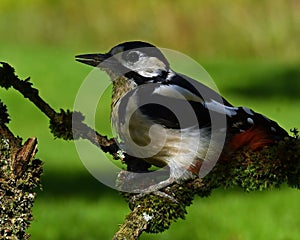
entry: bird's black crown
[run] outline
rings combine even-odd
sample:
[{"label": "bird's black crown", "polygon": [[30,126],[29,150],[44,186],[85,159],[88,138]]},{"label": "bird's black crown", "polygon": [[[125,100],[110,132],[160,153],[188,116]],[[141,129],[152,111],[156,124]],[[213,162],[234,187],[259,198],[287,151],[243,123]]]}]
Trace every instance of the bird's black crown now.
[{"label": "bird's black crown", "polygon": [[137,57],[138,56],[131,52],[134,50],[141,52],[147,56],[150,57],[155,57],[162,61],[166,66],[169,66],[168,60],[165,57],[160,50],[153,45],[149,43],[141,41],[130,41],[128,42],[124,42],[117,45],[111,49],[109,53],[113,55],[122,53],[123,51],[122,58],[126,61],[131,61],[136,59]]}]

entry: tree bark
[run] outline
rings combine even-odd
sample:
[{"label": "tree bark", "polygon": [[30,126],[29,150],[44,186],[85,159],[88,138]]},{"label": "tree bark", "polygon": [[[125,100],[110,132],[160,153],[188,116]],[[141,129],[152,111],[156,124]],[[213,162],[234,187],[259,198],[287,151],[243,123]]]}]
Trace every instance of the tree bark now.
[{"label": "tree bark", "polygon": [[40,177],[42,173],[42,162],[34,158],[37,151],[37,138],[30,138],[22,145],[20,138],[14,136],[10,130],[0,120],[0,204],[0,233],[1,239],[29,239],[29,234],[25,233],[29,227],[33,217],[31,208],[32,208],[36,195],[35,191],[40,185]]}]

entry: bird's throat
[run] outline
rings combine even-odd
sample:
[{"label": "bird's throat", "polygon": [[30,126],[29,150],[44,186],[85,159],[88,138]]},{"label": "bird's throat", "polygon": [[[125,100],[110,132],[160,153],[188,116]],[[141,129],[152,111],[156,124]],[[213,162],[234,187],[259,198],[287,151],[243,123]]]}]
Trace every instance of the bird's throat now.
[{"label": "bird's throat", "polygon": [[114,79],[113,78],[113,82],[112,101],[112,107],[114,107],[119,100],[123,97],[129,92],[136,87],[136,84],[131,80],[123,76],[122,76]]}]

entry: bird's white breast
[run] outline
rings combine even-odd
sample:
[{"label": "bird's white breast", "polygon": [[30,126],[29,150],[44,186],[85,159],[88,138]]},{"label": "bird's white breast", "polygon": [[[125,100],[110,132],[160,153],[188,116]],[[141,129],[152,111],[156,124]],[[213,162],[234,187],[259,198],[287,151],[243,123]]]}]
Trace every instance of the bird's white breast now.
[{"label": "bird's white breast", "polygon": [[[128,99],[125,109],[120,111],[119,107],[124,105],[122,103],[123,98],[119,99],[114,105],[112,111],[112,123],[118,137],[121,142],[124,149],[129,155],[144,159],[153,165],[161,167],[167,165],[170,167],[170,175],[176,179],[186,179],[191,177],[191,172],[187,170],[192,166],[196,164],[195,161],[202,161],[205,157],[210,142],[210,138],[207,129],[200,129],[197,127],[193,127],[182,129],[172,129],[164,127],[163,125],[157,124],[153,121],[145,116],[138,108],[136,96],[133,94]],[[121,111],[126,116],[120,116]]]}]

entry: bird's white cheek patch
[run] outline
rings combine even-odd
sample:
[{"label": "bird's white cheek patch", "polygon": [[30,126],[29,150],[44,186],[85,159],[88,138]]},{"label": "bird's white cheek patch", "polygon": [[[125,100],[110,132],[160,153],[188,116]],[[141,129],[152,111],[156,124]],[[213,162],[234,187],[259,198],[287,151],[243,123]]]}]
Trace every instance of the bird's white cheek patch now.
[{"label": "bird's white cheek patch", "polygon": [[160,75],[161,71],[159,71],[155,69],[144,69],[146,70],[137,71],[139,75],[143,76],[144,77],[151,78],[156,77]]},{"label": "bird's white cheek patch", "polygon": [[166,65],[161,61],[155,57],[141,57],[139,61],[135,63],[131,66],[128,67],[137,72],[142,76],[145,77],[156,77],[160,75],[162,71],[166,71]]}]

